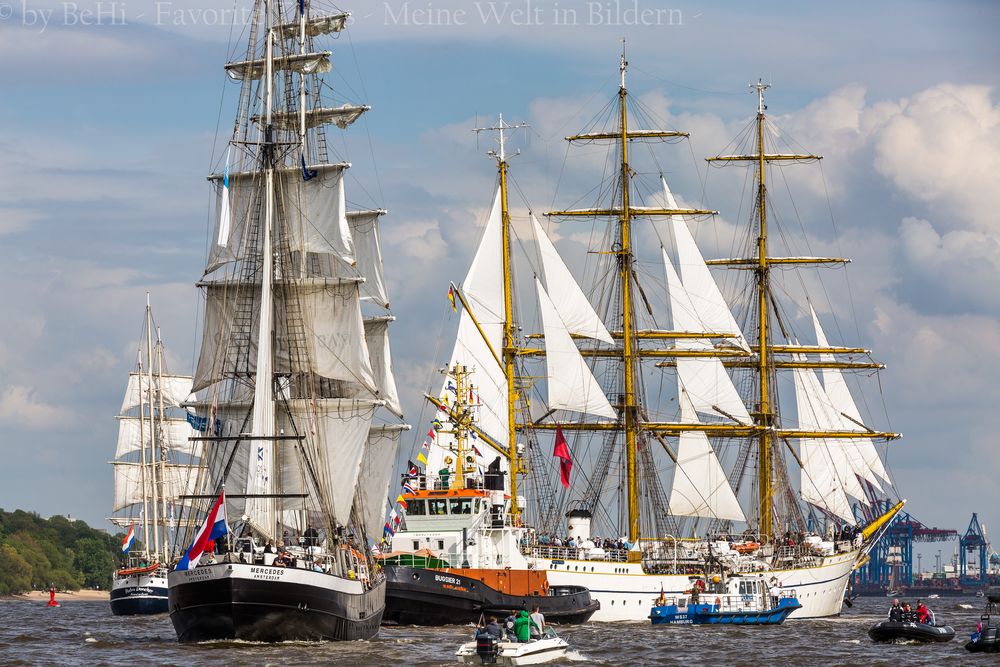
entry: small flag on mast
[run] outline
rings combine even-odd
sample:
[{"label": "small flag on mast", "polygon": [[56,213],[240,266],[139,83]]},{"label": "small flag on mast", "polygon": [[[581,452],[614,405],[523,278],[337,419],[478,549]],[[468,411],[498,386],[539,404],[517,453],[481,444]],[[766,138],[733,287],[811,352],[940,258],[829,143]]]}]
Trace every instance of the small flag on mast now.
[{"label": "small flag on mast", "polygon": [[457,313],[457,307],[456,303],[454,287],[450,285],[448,293],[448,298],[450,302],[453,312]]},{"label": "small flag on mast", "polygon": [[573,465],[568,446],[560,427],[557,427],[556,432],[553,456],[560,459],[561,484],[567,489],[570,487],[570,477]]}]

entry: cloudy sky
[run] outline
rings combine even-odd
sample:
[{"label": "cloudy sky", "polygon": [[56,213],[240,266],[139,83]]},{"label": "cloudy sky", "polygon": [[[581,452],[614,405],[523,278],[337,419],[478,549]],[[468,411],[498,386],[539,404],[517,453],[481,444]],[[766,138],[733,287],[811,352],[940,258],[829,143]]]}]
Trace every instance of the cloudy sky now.
[{"label": "cloudy sky", "polygon": [[[692,134],[689,142],[659,149],[644,174],[664,172],[682,202],[719,209],[719,219],[696,234],[707,256],[727,255],[743,199],[742,176],[706,169],[701,158],[721,151],[749,122],[756,107],[746,85],[760,77],[771,82],[769,113],[786,138],[826,158],[786,179],[795,207],[785,220],[790,232],[806,232],[798,251],[852,257],[854,262],[816,304],[834,344],[868,347],[886,365],[862,409],[877,427],[903,432],[904,439],[890,446],[888,463],[912,512],[925,523],[963,530],[973,510],[991,527],[1000,517],[996,508],[1000,453],[992,421],[1000,401],[1000,295],[1000,97],[998,93],[1000,6],[989,2],[809,3],[468,1],[405,2],[390,0],[342,7],[354,11],[353,27],[334,43],[334,86],[348,99],[371,104],[374,111],[334,144],[352,163],[349,198],[354,205],[388,207],[383,239],[393,306],[395,366],[408,413],[419,416],[419,396],[449,352],[439,341],[451,331],[442,294],[465,273],[493,189],[494,169],[470,128],[499,113],[532,126],[513,140],[523,154],[514,161],[518,212],[576,203],[601,177],[604,154],[568,155],[561,137],[582,128],[616,94],[619,39],[629,39],[630,89],[654,119]],[[0,2],[0,258],[4,316],[0,321],[0,507],[69,514],[100,525],[110,505],[115,419],[150,290],[175,371],[190,371],[196,339],[197,281],[205,252],[210,194],[203,175],[218,166],[238,87],[226,82],[221,65],[242,47],[246,1],[70,2],[4,0]],[[585,254],[588,237],[551,225],[564,255]]]}]

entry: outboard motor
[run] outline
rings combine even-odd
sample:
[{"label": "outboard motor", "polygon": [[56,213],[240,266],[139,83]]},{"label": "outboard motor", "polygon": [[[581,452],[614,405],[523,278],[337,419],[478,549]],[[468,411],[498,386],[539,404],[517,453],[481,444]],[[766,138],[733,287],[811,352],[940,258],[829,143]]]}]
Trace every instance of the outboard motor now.
[{"label": "outboard motor", "polygon": [[481,664],[496,664],[497,658],[499,654],[499,641],[491,635],[485,634],[477,638],[476,654],[481,658]]}]

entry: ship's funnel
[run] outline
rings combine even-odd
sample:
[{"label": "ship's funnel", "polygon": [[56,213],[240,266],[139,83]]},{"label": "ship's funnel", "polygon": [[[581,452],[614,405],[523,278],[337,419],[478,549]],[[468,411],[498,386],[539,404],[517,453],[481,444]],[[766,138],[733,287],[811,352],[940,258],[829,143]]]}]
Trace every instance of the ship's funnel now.
[{"label": "ship's funnel", "polygon": [[568,537],[576,539],[578,543],[582,541],[589,540],[591,536],[591,528],[592,514],[589,510],[583,509],[573,509],[566,513],[567,523],[567,529]]}]

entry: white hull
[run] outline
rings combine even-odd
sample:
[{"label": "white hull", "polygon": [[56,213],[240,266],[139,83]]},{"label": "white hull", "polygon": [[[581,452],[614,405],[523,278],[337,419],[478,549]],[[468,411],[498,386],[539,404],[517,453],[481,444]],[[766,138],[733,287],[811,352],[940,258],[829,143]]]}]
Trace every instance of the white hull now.
[{"label": "white hull", "polygon": [[[691,588],[691,581],[687,575],[644,573],[640,564],[602,561],[553,560],[538,558],[533,560],[537,569],[547,569],[551,586],[572,585],[586,586],[594,599],[600,601],[601,607],[589,620],[598,622],[648,621],[651,606],[661,590],[667,595],[679,594]],[[850,575],[860,552],[856,550],[825,557],[821,564],[813,567],[787,570],[774,570],[762,572],[768,579],[773,576],[777,577],[786,593],[794,591],[802,608],[792,613],[789,618],[796,619],[830,617],[840,613]]]},{"label": "white hull", "polygon": [[[513,666],[542,664],[563,658],[567,652],[568,646],[566,641],[558,637],[549,637],[525,643],[503,641],[499,643],[500,652],[496,659],[496,665],[513,665]],[[476,653],[477,643],[472,642],[462,645],[456,654],[460,663],[467,664],[483,664],[480,656]]]}]

